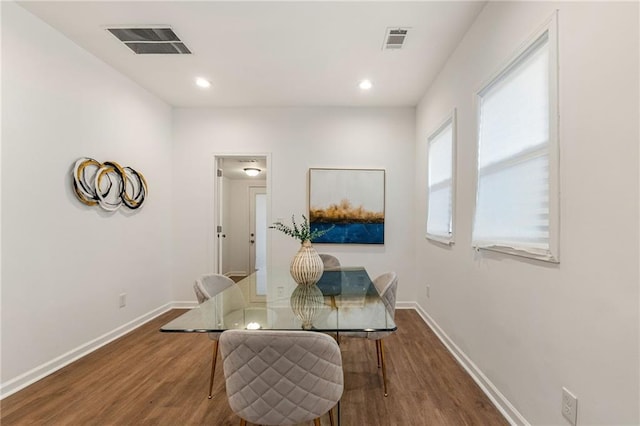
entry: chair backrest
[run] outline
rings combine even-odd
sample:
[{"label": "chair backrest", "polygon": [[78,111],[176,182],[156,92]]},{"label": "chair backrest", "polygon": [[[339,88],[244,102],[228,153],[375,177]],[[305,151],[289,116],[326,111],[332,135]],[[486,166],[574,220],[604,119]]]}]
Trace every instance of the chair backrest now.
[{"label": "chair backrest", "polygon": [[231,409],[240,417],[254,424],[275,425],[288,425],[306,422],[320,417],[336,405],[343,393],[343,379],[342,360],[339,347],[334,339],[322,333],[302,331],[229,330],[222,333],[219,343],[223,359],[227,395]]},{"label": "chair backrest", "polygon": [[324,268],[336,268],[341,266],[340,262],[337,257],[327,254],[319,254],[320,258],[322,259]]},{"label": "chair backrest", "polygon": [[391,315],[393,319],[395,314],[396,297],[398,280],[396,272],[389,272],[376,277],[373,281],[373,283],[381,297],[388,311]]},{"label": "chair backrest", "polygon": [[236,284],[235,282],[230,278],[220,274],[206,274],[195,280],[194,289],[199,304],[202,303],[224,290]]}]

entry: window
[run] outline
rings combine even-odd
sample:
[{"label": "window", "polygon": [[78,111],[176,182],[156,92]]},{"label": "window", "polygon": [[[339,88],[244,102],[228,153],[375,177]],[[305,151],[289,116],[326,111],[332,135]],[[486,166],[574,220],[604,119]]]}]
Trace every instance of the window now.
[{"label": "window", "polygon": [[476,206],[473,233],[473,245],[477,248],[487,248],[538,259],[557,262],[557,229],[558,223],[557,180],[557,51],[555,47],[556,33],[553,29],[555,16],[542,32],[494,78],[478,92],[479,121],[478,130],[478,157]]},{"label": "window", "polygon": [[427,206],[427,238],[448,244],[453,244],[453,213],[454,187],[454,143],[455,111],[428,139],[428,183]]}]

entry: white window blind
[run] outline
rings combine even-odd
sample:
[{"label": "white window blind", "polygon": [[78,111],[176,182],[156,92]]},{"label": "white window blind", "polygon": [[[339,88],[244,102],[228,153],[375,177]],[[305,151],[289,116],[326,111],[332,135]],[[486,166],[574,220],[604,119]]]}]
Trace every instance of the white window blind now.
[{"label": "white window blind", "polygon": [[453,115],[429,138],[428,147],[428,183],[427,206],[427,237],[444,243],[453,243],[453,188],[454,164],[453,160],[454,144],[454,117]]},{"label": "white window blind", "polygon": [[545,260],[555,260],[551,245],[550,177],[554,175],[550,168],[550,155],[556,146],[554,114],[556,107],[551,104],[554,100],[555,77],[552,71],[555,60],[551,55],[556,49],[551,49],[548,29],[539,37],[487,85],[479,93],[478,164],[477,196],[473,235],[473,246],[480,248],[491,248]]}]

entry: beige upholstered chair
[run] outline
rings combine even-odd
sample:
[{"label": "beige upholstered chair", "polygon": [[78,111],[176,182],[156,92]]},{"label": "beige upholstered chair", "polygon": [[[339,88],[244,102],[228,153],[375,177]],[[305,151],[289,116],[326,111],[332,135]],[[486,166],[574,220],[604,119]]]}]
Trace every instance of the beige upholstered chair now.
[{"label": "beige upholstered chair", "polygon": [[338,268],[341,266],[340,262],[337,257],[327,254],[319,254],[319,255],[323,262],[323,265],[325,269],[332,268]]},{"label": "beige upholstered chair", "polygon": [[[379,276],[372,281],[381,297],[387,310],[393,318],[395,315],[396,296],[398,280],[396,272],[389,272]],[[376,347],[378,366],[382,370],[384,391],[384,397],[388,396],[383,339],[394,332],[346,332],[340,334],[341,336],[365,338],[376,342]]]},{"label": "beige upholstered chair", "polygon": [[[194,285],[194,289],[197,299],[200,304],[208,300],[212,297],[235,284],[233,280],[223,275],[217,274],[206,274],[197,279]],[[212,399],[212,392],[218,349],[218,340],[221,333],[211,332],[207,334],[214,343],[210,381],[208,398]]]},{"label": "beige upholstered chair", "polygon": [[305,331],[231,330],[221,333],[220,344],[226,382],[226,390],[230,407],[241,419],[240,425],[245,425],[247,421],[254,424],[267,425],[292,425],[314,420],[314,425],[320,425],[320,417],[329,411],[331,424],[334,424],[332,409],[339,401],[343,392],[343,375],[341,354],[337,342],[329,336],[321,333]]}]

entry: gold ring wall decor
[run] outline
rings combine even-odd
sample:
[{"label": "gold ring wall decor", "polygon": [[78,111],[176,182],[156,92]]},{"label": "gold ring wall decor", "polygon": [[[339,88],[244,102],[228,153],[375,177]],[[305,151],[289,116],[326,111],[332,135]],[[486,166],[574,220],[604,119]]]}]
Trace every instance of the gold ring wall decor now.
[{"label": "gold ring wall decor", "polygon": [[74,191],[80,201],[89,206],[98,205],[108,211],[115,211],[123,205],[131,209],[137,209],[142,205],[148,192],[146,180],[143,175],[130,167],[122,167],[118,163],[110,161],[101,163],[91,158],[83,157],[76,161],[73,170],[73,185]]}]

